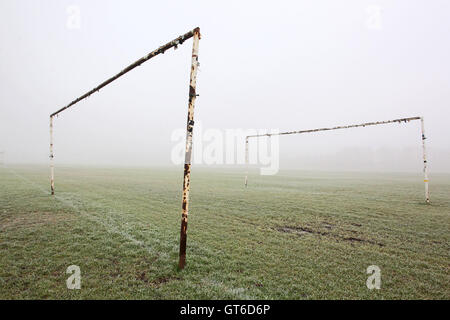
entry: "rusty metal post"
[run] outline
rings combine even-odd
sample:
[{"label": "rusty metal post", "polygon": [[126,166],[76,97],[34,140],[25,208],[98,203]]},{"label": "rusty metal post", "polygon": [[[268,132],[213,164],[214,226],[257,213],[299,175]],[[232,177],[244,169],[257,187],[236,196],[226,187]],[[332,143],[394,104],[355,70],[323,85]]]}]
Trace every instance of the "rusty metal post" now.
[{"label": "rusty metal post", "polygon": [[246,168],[245,183],[245,187],[247,187],[248,183],[249,165],[249,147],[248,142],[249,144],[248,137],[246,137],[245,144],[245,160]]},{"label": "rusty metal post", "polygon": [[182,213],[180,237],[179,266],[178,264],[179,269],[184,269],[186,262],[187,225],[189,203],[190,175],[192,152],[192,142],[194,123],[194,111],[196,96],[196,80],[198,65],[198,51],[200,36],[200,28],[195,28],[193,38],[192,59],[190,76],[189,97],[186,139],[185,159],[184,170],[183,190],[182,199]]},{"label": "rusty metal post", "polygon": [[53,146],[53,116],[50,116],[50,169],[51,187],[51,194],[54,195],[54,162],[53,157],[54,159]]},{"label": "rusty metal post", "polygon": [[422,117],[420,118],[421,122],[421,129],[422,141],[423,161],[424,184],[425,186],[425,197],[426,203],[430,203],[429,191],[428,184],[429,182],[427,168],[427,160],[426,153],[425,138],[426,140],[424,125],[424,118]]}]

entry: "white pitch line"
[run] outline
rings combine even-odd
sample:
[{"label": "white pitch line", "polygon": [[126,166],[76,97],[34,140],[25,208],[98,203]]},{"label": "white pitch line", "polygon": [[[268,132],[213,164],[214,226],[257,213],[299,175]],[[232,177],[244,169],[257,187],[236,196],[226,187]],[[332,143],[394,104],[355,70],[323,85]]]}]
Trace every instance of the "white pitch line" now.
[{"label": "white pitch line", "polygon": [[[118,234],[127,240],[138,246],[142,247],[147,250],[150,254],[154,254],[166,258],[169,256],[166,252],[162,252],[156,251],[152,248],[148,246],[142,241],[135,239],[134,237],[127,233],[118,229],[110,224],[107,224],[103,221],[98,219],[94,219],[94,216],[90,214],[85,210],[80,208],[80,207],[69,200],[65,199],[58,195],[53,195],[53,197],[61,202],[67,206],[71,207],[80,214],[89,219],[103,226],[108,232]],[[202,279],[202,284],[206,284],[209,286],[221,288],[223,290],[239,299],[253,299],[252,297],[247,295],[244,288],[237,288],[229,287],[220,282],[219,282],[206,278]],[[12,169],[8,167],[7,169],[14,175],[35,188],[47,195],[51,195],[51,192],[50,192],[39,185],[19,174]],[[207,252],[212,254],[211,250],[206,250]],[[201,285],[194,285],[202,287]]]},{"label": "white pitch line", "polygon": [[[167,257],[168,256],[166,252],[162,252],[156,251],[152,248],[148,246],[142,241],[136,239],[131,235],[125,232],[118,229],[114,226],[99,219],[78,206],[71,201],[67,199],[65,199],[58,195],[53,195],[53,197],[65,205],[72,208],[77,212],[88,219],[97,223],[103,226],[108,232],[118,234],[127,240],[138,246],[142,247],[152,254],[160,256]],[[11,173],[25,182],[30,185],[47,195],[50,195],[51,193],[39,185],[19,174],[11,168],[7,168]]]}]

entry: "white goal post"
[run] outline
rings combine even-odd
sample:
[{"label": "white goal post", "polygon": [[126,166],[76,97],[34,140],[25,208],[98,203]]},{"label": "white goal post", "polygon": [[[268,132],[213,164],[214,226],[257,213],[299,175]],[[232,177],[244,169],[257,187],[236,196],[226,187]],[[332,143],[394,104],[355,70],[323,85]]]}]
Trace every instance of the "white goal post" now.
[{"label": "white goal post", "polygon": [[305,130],[293,131],[277,133],[272,133],[253,135],[246,136],[245,141],[245,151],[246,173],[244,183],[246,188],[248,185],[249,149],[249,138],[256,138],[265,136],[268,137],[276,135],[288,135],[293,134],[314,133],[314,132],[353,128],[395,123],[406,123],[415,120],[420,120],[421,124],[421,136],[423,156],[423,167],[425,190],[425,199],[426,203],[430,203],[429,191],[428,184],[429,182],[427,168],[427,162],[425,141],[426,137],[425,136],[424,121],[423,117],[410,117],[408,118],[404,118],[384,121],[372,122],[342,126],[329,127],[325,128],[321,128]]},{"label": "white goal post", "polygon": [[93,94],[128,72],[139,66],[150,59],[160,54],[164,54],[166,50],[173,48],[175,49],[188,39],[193,38],[193,43],[191,64],[189,90],[189,97],[186,130],[186,141],[182,203],[182,214],[180,238],[179,268],[183,269],[186,262],[187,219],[188,218],[190,179],[192,144],[194,121],[194,111],[195,101],[198,94],[196,94],[196,81],[198,65],[198,50],[200,37],[200,29],[198,27],[190,31],[167,43],[131,64],[117,74],[103,82],[99,85],[50,115],[50,178],[51,194],[55,195],[54,174],[53,125],[54,118],[58,116],[60,113]]}]

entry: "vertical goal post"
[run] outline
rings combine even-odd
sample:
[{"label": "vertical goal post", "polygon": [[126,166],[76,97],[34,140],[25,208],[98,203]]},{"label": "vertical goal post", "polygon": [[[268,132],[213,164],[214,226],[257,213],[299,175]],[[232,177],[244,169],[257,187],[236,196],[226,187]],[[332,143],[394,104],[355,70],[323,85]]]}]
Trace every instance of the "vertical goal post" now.
[{"label": "vertical goal post", "polygon": [[190,75],[188,108],[186,130],[186,142],[184,171],[182,201],[182,213],[180,237],[179,269],[184,269],[186,262],[187,223],[189,203],[190,177],[192,150],[192,143],[194,123],[194,110],[196,98],[198,95],[196,92],[196,83],[198,64],[199,66],[198,57],[199,41],[201,37],[199,28],[198,27],[161,46],[128,66],[117,74],[106,80],[99,85],[50,115],[50,179],[51,195],[55,195],[54,171],[53,125],[54,118],[58,116],[60,113],[93,94],[128,72],[139,66],[150,59],[160,54],[164,54],[167,50],[172,48],[177,49],[178,45],[182,44],[188,39],[193,38],[192,56],[191,63]]},{"label": "vertical goal post", "polygon": [[398,123],[407,123],[414,120],[420,120],[421,126],[421,137],[422,145],[423,165],[424,181],[425,191],[425,199],[426,203],[430,203],[429,190],[428,185],[429,181],[428,176],[428,166],[425,143],[426,137],[425,138],[424,117],[413,117],[390,120],[385,121],[369,122],[365,123],[342,126],[329,127],[304,130],[283,132],[277,133],[270,133],[264,134],[250,135],[245,137],[245,151],[246,173],[244,181],[245,187],[249,186],[248,185],[249,163],[249,138],[267,137],[276,136],[295,134],[312,133],[316,132],[342,129],[346,129],[360,127],[372,126],[385,124]]}]

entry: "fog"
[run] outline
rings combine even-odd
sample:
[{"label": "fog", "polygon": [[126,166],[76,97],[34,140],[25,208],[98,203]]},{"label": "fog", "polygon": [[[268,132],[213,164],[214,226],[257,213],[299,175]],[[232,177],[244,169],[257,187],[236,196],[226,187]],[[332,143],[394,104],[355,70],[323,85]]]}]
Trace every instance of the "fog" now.
[{"label": "fog", "polygon": [[[405,0],[233,1],[49,1],[1,0],[0,5],[1,30],[0,71],[0,147],[6,163],[47,163],[49,159],[49,115],[159,46],[198,26],[201,32],[195,120],[204,130],[259,129],[298,130],[417,116],[424,116],[430,172],[450,172],[449,116],[450,88],[450,1]],[[192,40],[188,40],[176,50],[171,50],[149,61],[61,114],[55,121],[55,165],[69,164],[134,166],[175,165],[171,160],[174,131],[185,128]],[[422,166],[420,122],[414,122],[280,137],[280,169],[420,171]],[[195,127],[194,148],[202,138]]]}]

